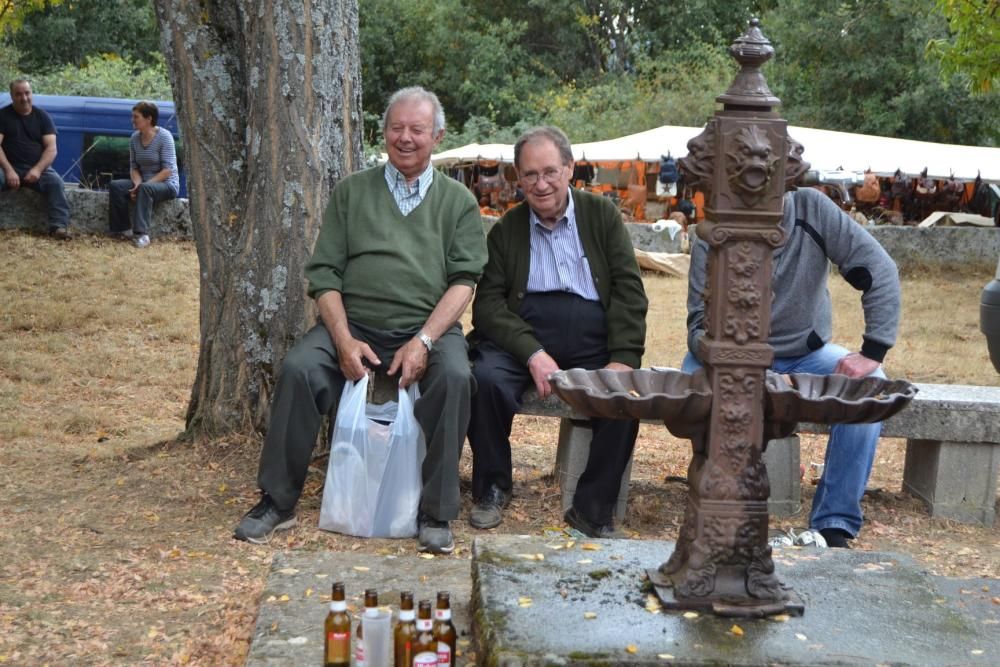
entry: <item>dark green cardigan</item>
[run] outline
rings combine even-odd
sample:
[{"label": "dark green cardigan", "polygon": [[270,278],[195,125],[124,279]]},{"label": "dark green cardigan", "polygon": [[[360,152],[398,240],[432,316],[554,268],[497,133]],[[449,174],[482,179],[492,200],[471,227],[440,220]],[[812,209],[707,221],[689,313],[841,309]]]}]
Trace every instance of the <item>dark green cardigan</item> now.
[{"label": "dark green cardigan", "polygon": [[[605,198],[572,188],[577,227],[598,293],[607,315],[609,361],[622,363],[634,368],[639,367],[644,350],[645,320],[648,304],[630,237],[613,202]],[[530,325],[517,315],[526,291],[530,260],[530,225],[528,204],[522,203],[505,214],[487,236],[488,260],[478,287],[473,307],[473,330],[469,338],[473,345],[480,339],[489,339],[525,364],[530,356],[542,348]],[[567,326],[567,335],[572,335],[572,328]]]}]

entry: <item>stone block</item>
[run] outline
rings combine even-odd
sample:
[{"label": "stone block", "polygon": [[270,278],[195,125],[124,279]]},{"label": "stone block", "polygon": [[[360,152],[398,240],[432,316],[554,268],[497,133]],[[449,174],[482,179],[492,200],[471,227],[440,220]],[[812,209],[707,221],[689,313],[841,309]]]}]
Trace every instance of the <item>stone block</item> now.
[{"label": "stone block", "polygon": [[770,495],[768,501],[768,509],[771,514],[778,516],[789,516],[799,512],[801,505],[800,439],[797,435],[769,441],[762,456],[767,470],[770,483]]},{"label": "stone block", "polygon": [[[571,507],[578,480],[586,468],[592,437],[592,432],[588,421],[566,418],[560,420],[560,427],[555,466],[555,475],[560,487],[563,513]],[[624,520],[626,513],[631,471],[631,460],[623,474],[614,514],[616,523]]]},{"label": "stone block", "polygon": [[964,522],[976,522],[991,526],[995,520],[998,469],[1000,471],[1000,447],[987,443],[956,442],[944,440],[928,440],[908,439],[904,467],[903,489],[926,503],[932,515]]}]

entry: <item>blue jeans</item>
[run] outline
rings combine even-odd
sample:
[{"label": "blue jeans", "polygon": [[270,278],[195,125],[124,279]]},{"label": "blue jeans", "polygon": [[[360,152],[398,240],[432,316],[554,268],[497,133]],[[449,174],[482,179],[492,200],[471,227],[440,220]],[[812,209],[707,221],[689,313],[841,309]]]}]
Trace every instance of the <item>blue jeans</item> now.
[{"label": "blue jeans", "polygon": [[120,233],[132,228],[136,236],[149,234],[150,225],[152,218],[153,204],[178,197],[172,186],[164,182],[144,182],[139,186],[135,202],[135,217],[134,224],[129,223],[129,192],[133,186],[130,179],[116,179],[109,184],[109,228],[112,233]]},{"label": "blue jeans", "polygon": [[[861,501],[871,470],[881,429],[881,422],[868,424],[838,424],[831,427],[825,458],[825,467],[814,497],[809,527],[816,530],[831,528],[842,529],[854,537],[859,532],[863,521]],[[775,358],[771,370],[778,373],[807,373],[830,376],[841,358],[849,353],[848,349],[832,344],[827,345],[804,356]],[[683,361],[682,371],[690,373],[703,365],[689,352]],[[880,366],[870,375],[885,378]]]},{"label": "blue jeans", "polygon": [[[47,200],[49,224],[49,232],[57,228],[69,228],[70,211],[65,192],[65,186],[61,177],[51,167],[45,169],[36,183],[26,184],[23,180],[29,169],[14,168],[21,180],[21,186],[30,188],[42,194]],[[4,172],[0,169],[0,192],[6,188],[6,177]]]}]

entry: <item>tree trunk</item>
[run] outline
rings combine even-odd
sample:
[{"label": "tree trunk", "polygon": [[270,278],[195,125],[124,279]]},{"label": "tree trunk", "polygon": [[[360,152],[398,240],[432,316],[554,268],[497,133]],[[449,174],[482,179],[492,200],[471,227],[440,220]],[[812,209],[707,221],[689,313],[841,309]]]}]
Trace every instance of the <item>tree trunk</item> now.
[{"label": "tree trunk", "polygon": [[200,357],[187,415],[188,435],[210,437],[265,427],[275,371],[291,345],[315,319],[315,312],[304,291],[303,271],[319,228],[332,184],[361,165],[361,101],[357,0],[154,0],[181,128],[193,226],[200,266]]}]

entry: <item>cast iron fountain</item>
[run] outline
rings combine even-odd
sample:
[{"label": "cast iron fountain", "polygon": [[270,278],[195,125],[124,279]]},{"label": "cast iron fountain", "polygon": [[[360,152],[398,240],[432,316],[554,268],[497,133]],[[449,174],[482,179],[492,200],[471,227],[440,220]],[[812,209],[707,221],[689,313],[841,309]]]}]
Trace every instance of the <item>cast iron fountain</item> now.
[{"label": "cast iron fountain", "polygon": [[716,100],[723,105],[709,121],[703,132],[688,143],[689,155],[680,161],[686,183],[706,193],[706,221],[699,224],[696,233],[710,245],[706,294],[706,334],[699,343],[704,369],[693,374],[643,369],[630,372],[567,370],[553,374],[553,391],[583,414],[614,418],[661,419],[674,435],[692,440],[693,456],[688,470],[689,498],[676,549],[665,563],[647,573],[666,608],[705,609],[721,615],[758,616],[781,613],[801,614],[805,608],[793,591],[778,580],[767,539],[769,482],[762,456],[767,439],[791,434],[800,420],[818,423],[856,423],[882,421],[902,409],[917,391],[908,381],[797,374],[782,377],[768,371],[774,355],[768,341],[770,322],[772,254],[785,240],[780,225],[783,195],[810,166],[800,159],[804,148],[787,135],[787,123],[772,110],[780,101],[772,95],[759,68],[774,54],[756,19],[729,49],[741,68],[730,88]]}]

